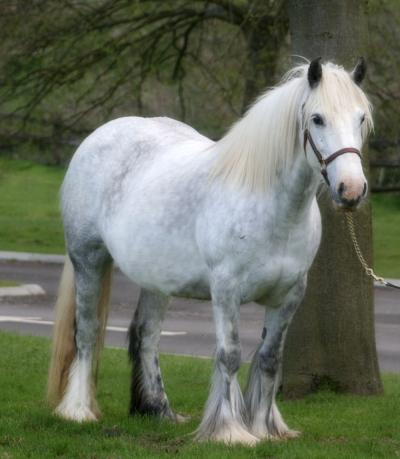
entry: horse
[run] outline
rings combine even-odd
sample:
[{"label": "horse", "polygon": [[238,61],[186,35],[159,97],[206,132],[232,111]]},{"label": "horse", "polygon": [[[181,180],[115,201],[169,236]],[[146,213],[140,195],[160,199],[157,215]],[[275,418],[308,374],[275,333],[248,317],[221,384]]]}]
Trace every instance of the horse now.
[{"label": "horse", "polygon": [[[321,221],[315,193],[323,183],[328,189],[334,206],[345,211],[355,211],[367,194],[367,182],[362,169],[360,149],[373,125],[370,102],[360,86],[366,72],[365,62],[361,59],[351,72],[331,62],[321,62],[321,58],[293,67],[276,87],[268,89],[218,142],[210,140],[186,124],[167,118],[123,117],[102,125],[84,140],[72,158],[62,186],[61,199],[67,254],[60,285],[48,385],[48,397],[60,417],[78,422],[98,420],[100,413],[95,397],[95,380],[106,321],[113,263],[142,289],[129,331],[129,354],[133,364],[131,386],[130,414],[157,416],[179,422],[183,418],[172,410],[165,391],[158,361],[158,347],[163,319],[171,296],[211,300],[216,333],[215,363],[209,395],[202,420],[194,435],[197,440],[253,445],[262,439],[289,438],[299,434],[287,426],[276,404],[283,348],[288,327],[305,293],[308,272],[320,243]],[[260,344],[253,357],[246,387],[242,393],[237,377],[242,357],[238,329],[240,305],[252,301],[266,309]]]}]

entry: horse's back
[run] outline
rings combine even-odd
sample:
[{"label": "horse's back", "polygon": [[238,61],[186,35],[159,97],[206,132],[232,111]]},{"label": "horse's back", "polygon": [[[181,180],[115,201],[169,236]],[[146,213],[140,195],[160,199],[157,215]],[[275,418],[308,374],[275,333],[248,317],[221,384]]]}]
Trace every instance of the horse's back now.
[{"label": "horse's back", "polygon": [[90,218],[90,214],[96,215],[100,210],[101,201],[117,188],[126,175],[134,176],[142,174],[166,153],[173,150],[175,146],[186,142],[207,145],[211,141],[186,124],[167,118],[153,118],[125,117],[108,122],[97,129],[83,141],[73,156],[63,183],[62,192],[62,207],[64,222],[68,224],[69,219],[76,220],[78,215],[81,221]]},{"label": "horse's back", "polygon": [[123,117],[111,121],[99,127],[83,141],[73,156],[69,169],[76,173],[86,167],[98,167],[102,164],[104,169],[109,172],[109,165],[114,162],[119,163],[121,168],[124,164],[119,162],[126,157],[145,160],[155,150],[162,151],[163,148],[186,141],[202,142],[206,143],[210,141],[188,125],[166,117],[151,118],[131,117]]}]

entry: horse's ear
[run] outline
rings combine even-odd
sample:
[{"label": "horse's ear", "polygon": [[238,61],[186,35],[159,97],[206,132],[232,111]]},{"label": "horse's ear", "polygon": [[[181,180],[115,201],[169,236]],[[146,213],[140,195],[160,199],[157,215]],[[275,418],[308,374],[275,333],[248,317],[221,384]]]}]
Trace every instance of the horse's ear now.
[{"label": "horse's ear", "polygon": [[311,88],[312,88],[316,87],[319,83],[322,77],[321,57],[318,57],[311,62],[309,66],[308,73],[308,81]]},{"label": "horse's ear", "polygon": [[367,69],[366,60],[362,57],[361,56],[354,70],[350,73],[354,81],[357,85],[361,85],[361,84],[365,77]]}]

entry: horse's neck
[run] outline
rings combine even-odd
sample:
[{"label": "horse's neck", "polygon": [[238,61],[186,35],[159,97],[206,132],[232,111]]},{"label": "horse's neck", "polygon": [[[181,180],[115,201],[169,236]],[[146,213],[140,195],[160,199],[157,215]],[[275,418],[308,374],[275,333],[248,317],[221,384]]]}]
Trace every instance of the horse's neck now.
[{"label": "horse's neck", "polygon": [[320,179],[311,169],[300,146],[294,156],[294,160],[290,168],[279,176],[272,189],[265,193],[249,193],[248,191],[231,188],[222,183],[212,189],[210,196],[210,208],[214,210],[217,208],[217,213],[224,216],[233,226],[240,227],[244,224],[255,226],[254,231],[258,231],[261,236],[265,233],[270,237],[271,227],[281,234],[292,231],[297,227],[305,228],[305,224],[310,222],[310,217],[313,210],[312,205]]},{"label": "horse's neck", "polygon": [[276,203],[277,214],[281,216],[287,221],[300,221],[306,217],[311,210],[311,205],[316,194],[320,178],[312,171],[300,146],[294,156],[294,161],[292,167],[287,171],[281,175],[275,186],[274,192],[274,196]]}]

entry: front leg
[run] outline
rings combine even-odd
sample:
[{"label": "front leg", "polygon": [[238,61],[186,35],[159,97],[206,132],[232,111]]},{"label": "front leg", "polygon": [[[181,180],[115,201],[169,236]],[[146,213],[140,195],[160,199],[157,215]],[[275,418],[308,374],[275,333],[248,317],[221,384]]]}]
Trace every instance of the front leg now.
[{"label": "front leg", "polygon": [[237,377],[241,359],[241,351],[238,332],[238,324],[240,305],[240,301],[236,285],[221,281],[214,283],[212,290],[213,310],[216,329],[217,345],[215,366],[211,390],[206,406],[203,419],[197,431],[196,438],[201,441],[213,440],[230,444],[235,443],[253,445],[259,440],[248,432],[244,419],[245,406]]},{"label": "front leg", "polygon": [[251,433],[259,438],[284,438],[295,437],[299,433],[288,428],[279,411],[275,401],[276,393],[279,387],[281,366],[284,343],[288,327],[292,318],[304,296],[306,283],[303,278],[286,296],[281,307],[274,309],[267,308],[262,338],[263,340],[252,361],[248,381],[245,392],[245,401],[247,409],[247,421]]}]

